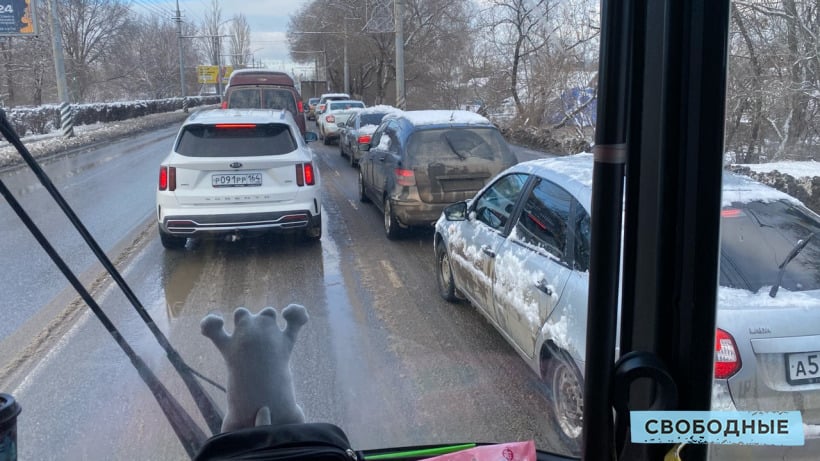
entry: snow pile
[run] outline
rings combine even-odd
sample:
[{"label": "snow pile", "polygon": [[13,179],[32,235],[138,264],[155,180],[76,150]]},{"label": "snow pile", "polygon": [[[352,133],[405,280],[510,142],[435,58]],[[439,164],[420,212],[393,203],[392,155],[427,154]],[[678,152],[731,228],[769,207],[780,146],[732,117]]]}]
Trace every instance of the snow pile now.
[{"label": "snow pile", "polygon": [[[183,98],[168,98],[157,100],[140,100],[105,103],[71,104],[75,126],[119,121],[152,114],[168,112],[183,109]],[[20,136],[43,134],[59,129],[60,125],[60,105],[50,104],[34,107],[17,107],[6,110],[7,117]],[[219,98],[214,96],[204,97],[187,97],[187,103],[189,107],[199,106],[205,104],[219,104]]]},{"label": "snow pile", "polygon": [[[49,134],[28,136],[22,138],[22,142],[35,158],[44,158],[87,146],[96,143],[108,141],[135,133],[181,123],[189,114],[179,111],[144,116],[122,122],[108,123],[100,123],[75,127],[75,136],[71,138],[64,138],[59,131],[53,131]],[[0,143],[0,168],[16,165],[24,162],[15,148],[3,139]]]},{"label": "snow pile", "polygon": [[774,188],[799,200],[813,211],[820,213],[820,162],[781,162],[765,164],[745,165],[736,164],[728,166],[728,170],[750,177],[755,180]]}]

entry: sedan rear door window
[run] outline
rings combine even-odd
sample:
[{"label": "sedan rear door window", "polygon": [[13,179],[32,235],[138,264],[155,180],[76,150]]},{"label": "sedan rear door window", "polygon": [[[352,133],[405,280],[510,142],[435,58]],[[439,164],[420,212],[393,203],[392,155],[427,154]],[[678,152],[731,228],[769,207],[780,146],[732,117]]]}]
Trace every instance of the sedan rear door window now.
[{"label": "sedan rear door window", "polygon": [[569,220],[572,197],[564,189],[545,179],[539,179],[526,201],[520,217],[515,227],[515,237],[520,240],[543,249],[563,261],[567,261],[567,249]]}]

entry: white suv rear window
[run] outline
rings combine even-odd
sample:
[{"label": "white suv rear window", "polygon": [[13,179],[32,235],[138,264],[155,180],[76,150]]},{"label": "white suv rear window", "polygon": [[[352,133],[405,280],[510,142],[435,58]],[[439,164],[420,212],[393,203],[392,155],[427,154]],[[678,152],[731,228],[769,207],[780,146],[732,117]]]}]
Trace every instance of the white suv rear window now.
[{"label": "white suv rear window", "polygon": [[200,125],[194,124],[184,127],[177,144],[176,151],[180,155],[192,157],[223,157],[280,155],[290,153],[297,149],[297,144],[292,135],[289,126],[285,124],[233,124]]}]

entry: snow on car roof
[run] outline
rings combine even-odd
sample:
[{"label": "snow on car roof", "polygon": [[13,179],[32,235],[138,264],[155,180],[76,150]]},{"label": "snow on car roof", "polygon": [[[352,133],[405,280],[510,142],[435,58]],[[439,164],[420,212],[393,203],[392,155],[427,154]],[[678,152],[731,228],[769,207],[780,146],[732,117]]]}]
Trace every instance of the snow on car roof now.
[{"label": "snow on car roof", "polygon": [[488,119],[476,113],[462,110],[421,110],[417,111],[404,111],[401,116],[409,121],[414,125],[455,124],[475,124],[490,125],[491,123]]},{"label": "snow on car roof", "polygon": [[593,153],[582,153],[580,154],[560,157],[537,159],[519,164],[522,168],[527,169],[532,167],[541,168],[552,171],[567,177],[577,182],[586,187],[591,189],[592,185]]},{"label": "snow on car roof", "polygon": [[326,93],[321,95],[321,98],[334,97],[341,97],[350,98],[350,95],[349,95],[345,93]]},{"label": "snow on car roof", "polygon": [[[802,204],[799,200],[785,193],[744,176],[724,171],[723,180],[722,207],[730,206],[734,203],[746,203],[754,201],[770,202],[781,200],[786,200],[796,204]],[[583,153],[569,156],[533,160],[519,164],[517,168],[524,171],[540,168],[555,172],[581,184],[591,190],[594,159],[592,153]]]},{"label": "snow on car roof", "polygon": [[404,112],[400,109],[392,106],[386,105],[375,105],[377,106],[372,106],[365,109],[361,112],[362,114],[377,113],[400,113]]}]

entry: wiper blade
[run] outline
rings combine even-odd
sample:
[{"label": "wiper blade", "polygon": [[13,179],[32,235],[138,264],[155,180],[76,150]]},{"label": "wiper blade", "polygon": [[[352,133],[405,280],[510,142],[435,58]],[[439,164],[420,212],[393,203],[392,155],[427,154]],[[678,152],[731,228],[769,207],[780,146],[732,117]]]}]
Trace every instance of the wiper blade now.
[{"label": "wiper blade", "polygon": [[466,156],[459,152],[452,143],[449,139],[449,138],[445,133],[443,136],[448,145],[453,153],[461,159],[464,160],[466,159]]},{"label": "wiper blade", "polygon": [[[218,434],[221,430],[222,416],[216,404],[195,378],[205,378],[188,365],[161,331],[108,257],[88,231],[25,146],[10,123],[4,111],[0,108],[0,133],[19,153],[46,190],[52,197],[130,302],[166,353],[167,357],[187,387],[212,434]],[[65,263],[20,204],[0,180],[0,193],[39,243],[129,358],[141,377],[153,394],[189,455],[193,457],[207,437],[170,392],[159,380],[130,346],[71,270]],[[217,384],[206,379],[211,384]]]},{"label": "wiper blade", "polygon": [[779,270],[776,280],[769,293],[770,297],[774,298],[778,292],[786,267],[805,247],[816,234],[816,232],[814,232],[804,239],[799,240],[786,257],[782,263],[778,266]]}]

